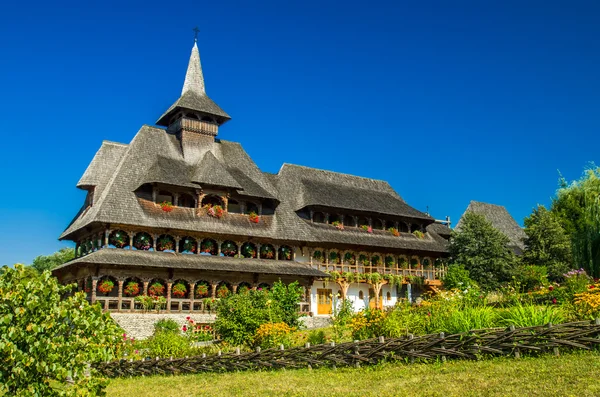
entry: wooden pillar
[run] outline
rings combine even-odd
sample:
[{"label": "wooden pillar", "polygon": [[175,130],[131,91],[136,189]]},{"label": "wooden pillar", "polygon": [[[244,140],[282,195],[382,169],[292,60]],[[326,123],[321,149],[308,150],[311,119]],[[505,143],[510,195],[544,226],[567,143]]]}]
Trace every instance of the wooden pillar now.
[{"label": "wooden pillar", "polygon": [[120,278],[118,281],[118,304],[117,311],[120,312],[121,310],[122,301],[123,293],[123,289],[124,279]]},{"label": "wooden pillar", "polygon": [[310,219],[311,223],[315,221],[313,219],[314,217],[314,211],[310,210]]},{"label": "wooden pillar", "polygon": [[190,282],[188,281],[190,288],[189,296],[190,302],[190,311],[191,313],[194,309],[195,291],[195,284],[192,282]]},{"label": "wooden pillar", "polygon": [[325,221],[326,224],[329,224],[329,213],[324,213]]},{"label": "wooden pillar", "polygon": [[256,246],[256,256],[259,260],[260,258],[260,254],[261,244],[257,243]]},{"label": "wooden pillar", "polygon": [[235,256],[240,257],[241,255],[241,247],[243,243],[244,242],[235,242],[237,246],[237,255]]},{"label": "wooden pillar", "polygon": [[175,253],[179,253],[179,247],[180,245],[181,237],[177,236],[175,238]]},{"label": "wooden pillar", "polygon": [[156,252],[157,250],[157,240],[158,236],[157,234],[153,234],[152,236],[153,240],[153,251]]},{"label": "wooden pillar", "polygon": [[232,284],[233,295],[234,294],[238,293],[237,292],[238,285],[236,284]]},{"label": "wooden pillar", "polygon": [[221,256],[221,244],[224,242],[220,241],[215,240],[215,241],[217,245],[217,256]]},{"label": "wooden pillar", "polygon": [[80,245],[79,241],[76,242],[75,253],[75,257],[79,257],[80,255]]},{"label": "wooden pillar", "polygon": [[97,247],[98,249],[103,248],[102,242],[103,238],[102,240],[102,234],[100,234],[96,237],[98,237],[97,242]]},{"label": "wooden pillar", "polygon": [[217,284],[215,282],[211,281],[211,296],[214,300],[216,298],[216,294]]},{"label": "wooden pillar", "polygon": [[171,296],[172,280],[168,280],[167,283],[167,305],[166,309],[168,313],[171,311]]},{"label": "wooden pillar", "polygon": [[275,251],[275,259],[278,260],[280,259],[279,250],[280,246],[279,245],[275,245],[274,247]]},{"label": "wooden pillar", "polygon": [[262,216],[262,203],[259,203],[258,206],[258,213],[259,211],[258,215],[261,216]]},{"label": "wooden pillar", "polygon": [[132,250],[133,248],[133,241],[135,232],[131,231],[129,233],[128,231],[129,239],[129,249]]},{"label": "wooden pillar", "polygon": [[179,193],[174,193],[174,200],[173,204],[174,206],[178,206],[179,198]]},{"label": "wooden pillar", "polygon": [[143,281],[143,295],[147,296],[148,294],[148,289],[150,280],[147,279]]},{"label": "wooden pillar", "polygon": [[107,227],[107,229],[105,229],[104,238],[104,246],[106,249],[109,245],[109,239],[110,231]]},{"label": "wooden pillar", "polygon": [[93,304],[96,302],[96,298],[97,286],[98,278],[96,277],[92,277],[92,283],[91,300],[91,304]]},{"label": "wooden pillar", "polygon": [[152,194],[152,199],[153,203],[156,203],[157,199],[157,188],[155,187],[153,187]]}]

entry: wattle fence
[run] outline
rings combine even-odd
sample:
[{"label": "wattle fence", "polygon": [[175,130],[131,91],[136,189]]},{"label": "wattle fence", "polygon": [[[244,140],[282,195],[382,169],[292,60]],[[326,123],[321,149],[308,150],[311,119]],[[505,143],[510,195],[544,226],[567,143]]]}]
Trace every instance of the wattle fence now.
[{"label": "wattle fence", "polygon": [[522,353],[533,354],[549,352],[559,356],[560,350],[579,349],[589,350],[600,343],[600,318],[595,321],[586,321],[522,328],[515,327],[473,330],[469,332],[451,335],[435,334],[388,339],[381,338],[336,344],[326,344],[285,349],[283,347],[252,352],[240,352],[176,359],[161,359],[130,361],[125,360],[93,364],[102,376],[117,377],[186,374],[208,372],[222,372],[265,369],[286,369],[372,365],[382,362],[403,360],[410,363],[452,359],[466,359],[475,360],[487,356],[509,356],[520,357]]}]

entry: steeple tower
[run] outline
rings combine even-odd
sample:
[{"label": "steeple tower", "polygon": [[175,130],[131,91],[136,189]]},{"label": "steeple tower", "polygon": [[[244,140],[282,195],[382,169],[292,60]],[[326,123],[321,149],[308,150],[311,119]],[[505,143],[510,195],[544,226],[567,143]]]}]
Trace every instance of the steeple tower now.
[{"label": "steeple tower", "polygon": [[187,132],[215,137],[218,132],[218,127],[230,119],[229,115],[222,110],[219,106],[206,95],[204,80],[197,43],[197,40],[195,40],[190,57],[183,87],[180,98],[158,119],[157,124],[168,128],[168,132],[182,135]]}]

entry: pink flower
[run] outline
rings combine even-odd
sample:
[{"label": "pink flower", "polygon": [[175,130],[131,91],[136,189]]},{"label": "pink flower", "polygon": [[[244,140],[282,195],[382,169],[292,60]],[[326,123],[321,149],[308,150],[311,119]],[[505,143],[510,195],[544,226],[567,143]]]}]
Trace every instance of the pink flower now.
[{"label": "pink flower", "polygon": [[187,331],[187,327],[185,324],[182,328],[183,332],[186,332]]},{"label": "pink flower", "polygon": [[557,304],[557,302],[556,298],[553,298],[552,302],[553,304]]}]

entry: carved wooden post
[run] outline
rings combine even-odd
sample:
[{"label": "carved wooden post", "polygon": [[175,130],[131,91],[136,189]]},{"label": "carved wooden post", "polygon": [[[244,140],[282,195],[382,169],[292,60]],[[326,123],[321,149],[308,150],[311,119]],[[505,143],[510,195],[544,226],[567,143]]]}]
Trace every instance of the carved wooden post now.
[{"label": "carved wooden post", "polygon": [[221,256],[221,247],[222,241],[216,241],[215,239],[217,246],[217,256]]},{"label": "carved wooden post", "polygon": [[131,231],[129,233],[128,231],[129,239],[129,249],[132,250],[133,248],[133,241],[135,232]]},{"label": "carved wooden post", "polygon": [[179,249],[181,238],[182,237],[176,236],[175,239],[175,252],[178,253],[179,253]]},{"label": "carved wooden post", "polygon": [[178,206],[179,197],[179,193],[174,193],[174,200],[173,204],[174,206]]},{"label": "carved wooden post", "polygon": [[233,294],[236,294],[237,292],[238,285],[237,284],[233,284],[232,286]]},{"label": "carved wooden post", "polygon": [[124,279],[120,278],[118,280],[118,304],[117,311],[119,312],[121,311],[122,303],[123,289]]},{"label": "carved wooden post", "polygon": [[143,295],[147,296],[148,294],[148,288],[150,280],[146,279],[143,282]]},{"label": "carved wooden post", "polygon": [[241,247],[243,243],[244,242],[236,242],[238,241],[235,242],[237,246],[237,252],[236,256],[239,257],[241,256]]},{"label": "carved wooden post", "polygon": [[75,257],[79,257],[80,255],[80,243],[78,242],[76,242],[75,253]]},{"label": "carved wooden post", "polygon": [[97,245],[98,249],[103,248],[102,243],[102,234],[99,234],[97,240]]},{"label": "carved wooden post", "polygon": [[315,221],[313,219],[314,217],[314,211],[310,210],[310,219],[311,223]]},{"label": "carved wooden post", "polygon": [[189,282],[190,290],[189,294],[190,304],[190,311],[191,313],[194,309],[195,291],[195,285],[193,282]]},{"label": "carved wooden post", "polygon": [[280,259],[279,250],[280,246],[279,245],[275,245],[274,247],[275,251],[275,259],[278,260]]},{"label": "carved wooden post", "polygon": [[157,241],[158,235],[156,234],[152,234],[153,244],[153,251],[157,252]]},{"label": "carved wooden post", "polygon": [[96,294],[98,278],[96,277],[92,277],[92,283],[91,300],[91,304],[94,304],[96,301]]},{"label": "carved wooden post", "polygon": [[167,305],[166,309],[168,313],[169,312],[171,311],[171,294],[172,280],[168,280],[167,283]]},{"label": "carved wooden post", "polygon": [[214,300],[216,298],[216,294],[217,284],[215,282],[211,281],[211,296]]}]

